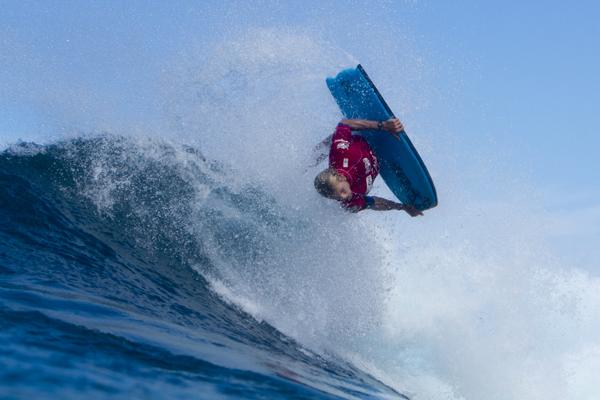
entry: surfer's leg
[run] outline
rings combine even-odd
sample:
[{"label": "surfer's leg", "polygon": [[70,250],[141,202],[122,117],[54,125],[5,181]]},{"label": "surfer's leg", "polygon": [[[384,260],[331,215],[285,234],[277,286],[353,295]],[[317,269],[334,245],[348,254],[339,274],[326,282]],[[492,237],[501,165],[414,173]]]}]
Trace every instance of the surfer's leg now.
[{"label": "surfer's leg", "polygon": [[324,159],[328,157],[331,144],[332,136],[334,135],[329,135],[318,144],[313,150],[313,155],[314,163],[310,166],[314,167],[321,163]]}]

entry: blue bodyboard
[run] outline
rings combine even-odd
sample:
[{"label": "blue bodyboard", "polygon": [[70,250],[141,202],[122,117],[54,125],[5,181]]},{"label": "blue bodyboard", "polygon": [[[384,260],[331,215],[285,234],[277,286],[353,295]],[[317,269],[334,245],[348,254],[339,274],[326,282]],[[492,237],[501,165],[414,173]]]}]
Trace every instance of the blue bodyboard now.
[{"label": "blue bodyboard", "polygon": [[[437,206],[437,196],[435,187],[424,163],[404,130],[397,137],[381,131],[368,130],[357,132],[366,139],[379,160],[380,166],[380,174],[392,192],[402,203],[411,205],[422,211]],[[335,78],[327,78],[326,82],[329,89],[345,117],[351,119],[386,120],[395,116],[361,65],[341,71]]]}]

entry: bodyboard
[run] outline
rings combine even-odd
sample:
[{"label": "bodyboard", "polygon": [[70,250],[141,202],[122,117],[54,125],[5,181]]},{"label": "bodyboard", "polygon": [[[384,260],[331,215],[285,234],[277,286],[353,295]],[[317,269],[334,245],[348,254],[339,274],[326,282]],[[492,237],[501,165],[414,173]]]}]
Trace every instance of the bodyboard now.
[{"label": "bodyboard", "polygon": [[[405,131],[400,131],[399,138],[388,133],[375,130],[358,131],[368,142],[379,161],[380,167],[380,173],[385,182],[394,194],[402,203],[411,205],[422,211],[437,206],[437,196],[434,184],[424,163]],[[349,119],[363,119],[384,121],[396,117],[360,64],[355,68],[342,70],[335,78],[327,78],[326,82],[329,89],[345,117]]]}]

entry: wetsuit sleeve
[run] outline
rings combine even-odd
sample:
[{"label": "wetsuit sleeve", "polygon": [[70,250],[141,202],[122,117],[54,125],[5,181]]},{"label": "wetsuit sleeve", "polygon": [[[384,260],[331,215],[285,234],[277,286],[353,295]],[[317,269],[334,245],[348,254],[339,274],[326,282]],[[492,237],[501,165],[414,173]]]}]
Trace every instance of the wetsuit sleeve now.
[{"label": "wetsuit sleeve", "polygon": [[343,148],[336,146],[341,143],[345,143],[349,144],[352,137],[351,128],[347,125],[339,123],[332,137],[332,145],[336,148]]}]

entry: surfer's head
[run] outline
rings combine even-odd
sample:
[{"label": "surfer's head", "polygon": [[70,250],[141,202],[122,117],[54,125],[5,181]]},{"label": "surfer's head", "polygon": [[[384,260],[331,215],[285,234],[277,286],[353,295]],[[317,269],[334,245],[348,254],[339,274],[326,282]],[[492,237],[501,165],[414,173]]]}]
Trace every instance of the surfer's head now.
[{"label": "surfer's head", "polygon": [[347,181],[346,177],[340,174],[335,169],[329,168],[319,173],[315,178],[314,183],[317,192],[323,196],[328,198],[340,201],[344,201],[348,200],[352,197],[352,193],[349,182]]}]

